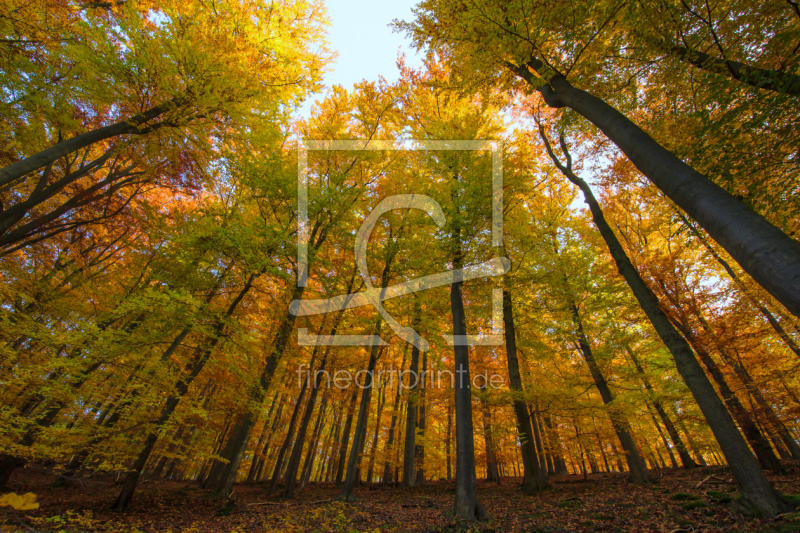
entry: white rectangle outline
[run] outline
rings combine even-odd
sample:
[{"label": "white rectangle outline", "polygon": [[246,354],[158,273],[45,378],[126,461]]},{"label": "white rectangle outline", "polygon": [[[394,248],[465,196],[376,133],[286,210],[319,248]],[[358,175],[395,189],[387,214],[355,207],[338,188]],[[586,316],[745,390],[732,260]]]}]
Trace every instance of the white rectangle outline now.
[{"label": "white rectangle outline", "polygon": [[309,151],[418,151],[422,150],[445,151],[469,151],[490,150],[492,154],[492,247],[502,246],[503,226],[503,192],[502,185],[503,167],[502,154],[504,142],[487,140],[413,140],[407,141],[363,140],[302,140],[298,150],[298,287],[305,287],[308,279],[308,242],[309,238],[308,217],[308,180],[307,171]]},{"label": "white rectangle outline", "polygon": [[[502,247],[503,235],[503,191],[502,187],[503,165],[502,156],[504,141],[488,140],[409,140],[397,141],[375,140],[302,140],[298,148],[298,286],[305,287],[308,279],[308,242],[309,238],[308,217],[308,178],[307,171],[309,151],[417,151],[421,150],[444,151],[471,151],[490,150],[492,154],[492,247]],[[502,324],[502,290],[495,288],[492,292],[492,335],[442,335],[450,345],[500,345],[504,342]],[[372,336],[348,336],[347,342],[354,344],[372,344]],[[313,344],[321,343],[328,344],[331,339],[319,337],[313,340]],[[305,329],[303,339],[307,342],[312,342],[312,338]]]}]

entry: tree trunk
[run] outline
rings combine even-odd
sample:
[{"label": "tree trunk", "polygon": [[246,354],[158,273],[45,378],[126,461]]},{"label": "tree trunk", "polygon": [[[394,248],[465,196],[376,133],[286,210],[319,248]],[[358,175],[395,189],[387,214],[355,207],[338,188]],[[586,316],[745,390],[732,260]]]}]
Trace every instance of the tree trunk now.
[{"label": "tree trunk", "polygon": [[317,353],[319,349],[319,345],[315,345],[309,365],[309,373],[311,374],[304,379],[301,389],[295,404],[284,441],[280,449],[273,469],[273,473],[268,490],[268,494],[272,494],[276,491],[286,454],[294,441],[294,435],[298,417],[303,404],[304,397],[311,378],[314,374],[314,364]]},{"label": "tree trunk", "polygon": [[[474,447],[474,436],[472,416],[471,379],[469,369],[469,354],[467,345],[455,343],[454,349],[455,369],[456,454],[456,492],[452,515],[457,519],[470,521],[486,519],[487,515],[481,504],[477,501]],[[455,338],[464,338],[467,333],[462,291],[462,281],[451,283],[451,306],[453,321],[453,331]],[[460,248],[453,262],[454,269],[461,268]],[[460,243],[460,239],[456,235],[456,241]]]},{"label": "tree trunk", "polygon": [[[374,373],[379,355],[380,345],[372,344],[361,400],[352,447],[350,452],[342,490],[337,499],[341,501],[353,501],[354,498],[352,492],[360,473],[356,472],[359,465],[361,454],[366,436],[366,429],[368,413],[374,380]],[[375,324],[375,336],[379,336],[383,320],[382,318],[378,318]]]},{"label": "tree trunk", "polygon": [[513,395],[513,405],[516,418],[518,436],[521,443],[521,451],[523,466],[524,490],[529,491],[541,490],[547,486],[546,471],[537,456],[534,446],[535,439],[529,412],[524,399],[524,390],[520,374],[516,343],[516,333],[513,312],[513,305],[510,292],[507,288],[503,288],[503,316],[506,353],[509,376],[509,385]]},{"label": "tree trunk", "polygon": [[367,471],[366,482],[372,482],[374,466],[377,453],[378,442],[381,426],[382,411],[385,404],[385,400],[386,384],[379,383],[380,390],[379,388],[378,406],[376,418],[376,425],[371,448],[369,465]]},{"label": "tree trunk", "polygon": [[[633,482],[639,484],[647,484],[652,482],[633,439],[629,423],[623,418],[621,414],[609,411],[609,416],[625,453],[626,459]],[[577,342],[587,364],[596,386],[605,405],[608,406],[613,403],[614,397],[596,361],[588,339],[584,331],[582,322],[576,304],[570,303],[573,322],[575,326]]]},{"label": "tree trunk", "polygon": [[[394,438],[399,415],[398,409],[400,405],[401,391],[401,384],[398,380],[392,412],[392,417],[385,450],[385,460],[382,479],[383,483],[388,484],[393,482],[392,470],[389,459],[394,443]],[[403,370],[405,366],[408,349],[408,343],[404,345],[403,358],[399,372],[399,376],[403,376]]]},{"label": "tree trunk", "polygon": [[493,440],[491,422],[491,415],[488,403],[485,396],[486,390],[486,383],[480,391],[484,394],[480,397],[482,407],[484,440],[486,461],[486,481],[500,483],[500,480],[496,453]]},{"label": "tree trunk", "polygon": [[[787,507],[765,476],[741,435],[733,420],[700,366],[686,341],[680,335],[660,307],[657,299],[646,285],[632,264],[604,217],[599,205],[587,184],[570,170],[557,163],[561,171],[569,170],[567,177],[580,187],[590,208],[594,222],[607,244],[615,263],[662,340],[672,354],[677,368],[693,395],[722,449],[742,492],[752,505],[765,517],[774,517]],[[625,123],[636,130],[625,135],[632,135],[631,142],[643,136],[651,143],[683,165],[677,158],[659,146],[620,114],[596,98],[591,97],[614,113]],[[557,161],[551,149],[547,149],[552,158]]]},{"label": "tree trunk", "polygon": [[[409,384],[408,391],[404,448],[403,476],[402,485],[406,487],[412,487],[416,484],[415,467],[416,438],[419,395],[419,358],[420,350],[415,344],[412,348],[409,379],[414,379],[414,385]],[[419,301],[415,298],[414,309],[414,317],[412,327],[417,332],[421,319],[421,309]]]},{"label": "tree trunk", "polygon": [[692,459],[681,438],[678,432],[667,413],[661,401],[656,398],[654,389],[646,375],[642,366],[627,342],[622,342],[624,347],[643,383],[659,416],[664,424],[671,439],[677,450],[682,464],[684,468],[694,468],[698,466],[696,462]]},{"label": "tree trunk", "polygon": [[[331,346],[327,346],[319,367],[317,370],[312,372],[312,386],[310,396],[295,439],[294,444],[285,475],[284,474],[285,487],[282,498],[293,498],[297,475],[298,468],[299,468],[307,430],[316,404],[316,400],[319,390],[320,381],[318,372],[324,371]],[[332,329],[331,335],[335,335],[336,327]],[[320,410],[320,417],[323,415]],[[308,452],[311,453],[311,447]]]},{"label": "tree trunk", "polygon": [[[779,460],[775,455],[769,443],[756,425],[752,418],[728,384],[722,372],[717,364],[699,341],[689,326],[676,321],[675,324],[694,349],[718,386],[723,399],[730,411],[738,422],[746,438],[756,455],[759,462],[764,469],[770,469],[776,472],[782,472],[782,467]],[[730,459],[726,456],[729,464],[731,463]]]},{"label": "tree trunk", "polygon": [[324,428],[325,415],[327,410],[328,389],[326,391],[321,404],[309,447],[301,474],[300,481],[300,489],[304,488],[308,482],[310,477],[319,443],[320,436]]},{"label": "tree trunk", "polygon": [[[187,365],[188,375],[180,377],[174,388],[173,395],[168,399],[156,424],[156,428],[147,436],[139,454],[132,468],[126,476],[121,490],[112,507],[113,510],[120,511],[126,510],[134,495],[140,474],[146,463],[158,438],[158,431],[169,419],[188,390],[191,383],[203,368],[222,337],[226,323],[220,319],[215,325],[212,336],[205,346],[197,348],[191,362]],[[250,275],[244,287],[229,306],[225,314],[225,318],[229,318],[252,287],[256,279],[262,272]]]},{"label": "tree trunk", "polygon": [[[679,159],[609,104],[585,91],[575,88],[562,75],[556,75],[546,84],[536,88],[549,106],[554,108],[569,107],[590,121],[607,135],[626,155],[635,166],[668,197],[704,228],[756,282],[762,286],[796,316],[800,316],[800,243],[789,237],[758,214],[748,208],[724,189]],[[527,67],[515,68],[516,73],[535,87],[536,79]],[[543,67],[541,62],[535,59],[529,64],[535,69]]]},{"label": "tree trunk", "polygon": [[447,433],[445,445],[446,449],[446,471],[447,481],[450,481],[452,478],[452,460],[451,451],[452,429],[452,410],[450,406],[448,406],[447,411]]},{"label": "tree trunk", "polygon": [[422,442],[415,442],[416,476],[416,484],[419,485],[425,483],[425,440],[426,418],[426,388],[427,372],[427,354],[423,351],[422,358],[422,369],[420,391],[418,411],[418,429]]},{"label": "tree trunk", "polygon": [[336,480],[335,484],[339,486],[342,482],[347,455],[348,442],[350,437],[352,421],[358,396],[357,397],[358,388],[355,386],[348,411],[348,413],[342,435],[342,441],[338,460],[337,469]]},{"label": "tree trunk", "polygon": [[654,424],[668,453],[671,462],[672,468],[676,469],[680,467],[679,466],[672,450],[666,437],[666,436],[661,428],[655,415],[653,412],[649,402],[646,402],[646,406],[650,414]]}]

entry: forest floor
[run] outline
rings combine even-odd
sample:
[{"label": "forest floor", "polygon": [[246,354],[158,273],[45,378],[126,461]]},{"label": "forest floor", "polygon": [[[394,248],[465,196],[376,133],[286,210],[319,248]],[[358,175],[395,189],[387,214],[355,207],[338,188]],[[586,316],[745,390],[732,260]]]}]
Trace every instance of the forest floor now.
[{"label": "forest floor", "polygon": [[[263,484],[242,484],[235,486],[233,509],[229,516],[217,516],[222,502],[212,500],[195,482],[146,481],[139,487],[129,512],[119,514],[108,510],[119,489],[111,475],[98,475],[82,479],[71,487],[57,488],[48,486],[56,477],[35,465],[16,473],[8,487],[19,494],[34,492],[42,507],[33,511],[16,511],[0,507],[0,532],[76,533],[85,531],[198,533],[237,532],[325,532],[348,533],[359,531],[402,532],[432,532],[457,530],[445,515],[453,503],[455,488],[453,482],[435,481],[413,489],[363,485],[355,490],[359,501],[348,505],[334,501],[339,491],[331,485],[312,484],[304,489],[295,500],[283,501],[276,497],[267,497]],[[731,514],[729,500],[737,495],[727,468],[711,467],[685,471],[663,470],[651,472],[658,481],[651,487],[629,485],[623,474],[593,474],[585,480],[579,475],[551,477],[549,489],[536,494],[525,494],[516,487],[520,479],[504,478],[501,485],[478,481],[478,497],[493,518],[477,531],[546,533],[591,532],[787,532],[800,532],[800,513],[787,513],[775,520],[744,519]],[[786,475],[770,477],[778,490],[788,494],[800,494],[800,467],[791,464]]]}]

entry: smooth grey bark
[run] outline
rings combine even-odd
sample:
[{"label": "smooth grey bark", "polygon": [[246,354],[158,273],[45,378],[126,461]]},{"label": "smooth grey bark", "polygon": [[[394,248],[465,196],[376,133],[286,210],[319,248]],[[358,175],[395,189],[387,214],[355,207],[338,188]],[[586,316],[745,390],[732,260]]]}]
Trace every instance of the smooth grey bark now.
[{"label": "smooth grey bark", "polygon": [[509,385],[513,398],[513,405],[516,418],[518,436],[521,443],[521,451],[523,466],[523,489],[529,491],[540,490],[547,486],[546,471],[535,451],[533,444],[535,439],[527,406],[524,400],[524,391],[519,366],[516,343],[516,331],[514,321],[512,298],[509,289],[503,288],[503,316],[506,353],[509,376]]},{"label": "smooth grey bark", "polygon": [[[456,454],[456,491],[452,514],[457,519],[470,521],[486,519],[488,515],[482,505],[478,502],[476,492],[476,476],[474,450],[474,436],[472,415],[471,380],[469,368],[469,351],[466,345],[456,343],[454,347],[455,373]],[[451,284],[450,298],[453,323],[453,332],[456,338],[463,338],[467,333],[462,288],[462,280]],[[454,270],[462,267],[460,236],[457,229],[454,238],[458,248],[453,263]]]},{"label": "smooth grey bark", "polygon": [[537,79],[528,69],[529,64],[535,70],[543,68],[543,63],[533,58],[528,64],[520,67],[508,64],[518,75],[539,91],[548,106],[554,108],[569,107],[591,122],[619,147],[639,170],[670,199],[703,227],[710,236],[726,250],[735,261],[763,287],[796,316],[800,317],[800,244],[746,206],[729,193],[666,149],[621,113],[599,98],[573,86],[561,75],[554,76],[545,85],[537,86]]},{"label": "smooth grey bark", "polygon": [[[594,222],[604,239],[620,273],[625,279],[643,310],[661,339],[672,354],[679,372],[690,390],[720,446],[745,499],[764,517],[774,517],[788,507],[767,479],[739,431],[733,419],[711,384],[688,344],[660,307],[658,300],[645,283],[631,262],[606,220],[589,186],[572,172],[570,157],[566,168],[562,165],[552,150],[542,128],[542,136],[550,156],[562,172],[580,188],[590,208]],[[562,148],[566,150],[566,144],[562,142]],[[615,111],[623,120],[628,121]]]}]

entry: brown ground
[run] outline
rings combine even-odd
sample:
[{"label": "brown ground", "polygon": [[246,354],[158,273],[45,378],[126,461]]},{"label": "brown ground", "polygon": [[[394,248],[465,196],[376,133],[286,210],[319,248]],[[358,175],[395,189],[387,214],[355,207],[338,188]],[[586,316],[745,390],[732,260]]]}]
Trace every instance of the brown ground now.
[{"label": "brown ground", "polygon": [[[9,488],[19,494],[30,492],[36,493],[42,506],[39,510],[19,512],[0,507],[0,532],[31,531],[69,533],[86,531],[199,533],[204,532],[326,532],[349,533],[358,531],[409,532],[439,531],[452,524],[444,515],[454,498],[454,483],[442,481],[430,482],[414,490],[363,486],[356,491],[359,502],[352,504],[333,502],[338,490],[328,485],[312,485],[301,492],[297,500],[288,502],[266,497],[264,487],[259,484],[237,485],[234,494],[235,506],[230,516],[214,516],[222,503],[210,500],[195,482],[149,481],[140,486],[129,513],[115,513],[107,510],[119,489],[108,474],[83,479],[73,487],[54,488],[47,485],[56,478],[41,468],[30,466],[13,477]],[[800,532],[800,513],[789,513],[775,520],[744,519],[733,515],[726,500],[737,495],[725,468],[703,468],[692,471],[661,471],[655,474],[659,482],[651,487],[639,487],[627,484],[622,474],[590,475],[587,482],[580,476],[558,476],[550,480],[552,489],[533,495],[520,493],[514,480],[506,478],[501,486],[478,481],[479,499],[494,518],[479,531],[544,533],[593,532],[676,532],[680,531],[727,532],[739,531]],[[778,489],[785,493],[800,494],[800,466],[790,466],[790,472],[782,476],[770,476]],[[697,484],[711,474],[718,474],[697,488]]]}]

